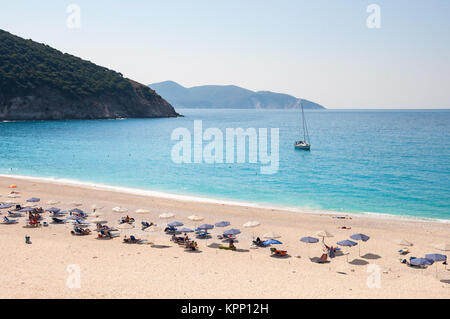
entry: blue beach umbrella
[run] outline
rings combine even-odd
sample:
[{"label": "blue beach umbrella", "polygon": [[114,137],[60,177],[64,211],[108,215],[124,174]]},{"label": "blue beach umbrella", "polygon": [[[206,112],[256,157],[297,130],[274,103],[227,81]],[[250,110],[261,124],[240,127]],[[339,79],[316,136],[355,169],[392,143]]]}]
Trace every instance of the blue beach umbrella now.
[{"label": "blue beach umbrella", "polygon": [[188,233],[193,232],[195,231],[189,228],[184,227],[180,229],[178,229],[178,232],[183,233]]},{"label": "blue beach umbrella", "polygon": [[349,240],[342,240],[344,241],[340,241],[336,243],[341,246],[345,246],[349,247],[356,246],[357,244],[356,242]]},{"label": "blue beach umbrella", "polygon": [[423,258],[412,258],[414,259],[410,259],[410,264],[413,265],[418,266],[427,265],[431,265],[435,262],[434,261],[429,259]]},{"label": "blue beach umbrella", "polygon": [[214,225],[217,227],[226,227],[230,225],[230,222],[226,221],[222,221],[217,223]]},{"label": "blue beach umbrella", "polygon": [[14,206],[11,204],[0,204],[0,209],[8,209]]},{"label": "blue beach umbrella", "polygon": [[55,207],[53,207],[45,210],[48,212],[53,213],[58,213],[62,210],[60,209]]},{"label": "blue beach umbrella", "polygon": [[426,259],[431,260],[434,262],[439,261],[443,261],[447,260],[447,256],[446,255],[438,254],[426,254],[425,257]]},{"label": "blue beach umbrella", "polygon": [[[357,245],[357,243],[353,241],[349,240],[342,240],[344,241],[340,241],[336,243],[341,246],[352,247],[356,245]],[[347,256],[347,263],[348,261],[348,254]]]},{"label": "blue beach umbrella", "polygon": [[37,198],[33,197],[28,199],[27,198],[27,202],[39,202],[40,200],[40,198]]},{"label": "blue beach umbrella", "polygon": [[179,227],[184,225],[183,223],[176,221],[174,222],[168,223],[168,226],[171,227]]},{"label": "blue beach umbrella", "polygon": [[265,245],[282,244],[283,243],[275,239],[270,239],[265,241],[262,243]]},{"label": "blue beach umbrella", "polygon": [[236,235],[241,233],[242,232],[238,229],[231,229],[224,231],[223,235],[228,236]]},{"label": "blue beach umbrella", "polygon": [[316,243],[320,240],[319,239],[312,237],[303,237],[299,240],[306,243]]},{"label": "blue beach umbrella", "polygon": [[[319,241],[319,239],[313,237],[307,236],[308,237],[303,237],[299,240],[302,242],[309,244],[314,243],[320,242]],[[310,249],[308,244],[308,257],[310,256]]]},{"label": "blue beach umbrella", "polygon": [[68,212],[73,213],[83,214],[85,212],[80,209],[76,208],[75,208],[73,209]]},{"label": "blue beach umbrella", "polygon": [[[349,237],[352,239],[360,241],[358,240],[360,240],[364,242],[368,241],[370,238],[370,237],[364,234],[358,233],[359,234],[354,234]],[[359,248],[359,256],[361,255],[360,250],[360,246],[358,246]]]},{"label": "blue beach umbrella", "polygon": [[24,208],[20,210],[18,211],[20,212],[30,212],[34,210],[34,208]]},{"label": "blue beach umbrella", "polygon": [[199,226],[196,228],[200,230],[204,230],[213,229],[214,227],[214,225],[208,224],[204,224]]}]

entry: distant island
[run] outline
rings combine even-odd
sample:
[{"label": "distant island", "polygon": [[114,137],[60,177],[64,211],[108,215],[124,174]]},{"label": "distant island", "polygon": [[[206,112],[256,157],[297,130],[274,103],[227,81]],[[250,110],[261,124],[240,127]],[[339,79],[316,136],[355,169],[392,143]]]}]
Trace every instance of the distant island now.
[{"label": "distant island", "polygon": [[299,108],[302,102],[304,109],[325,109],[323,106],[305,99],[300,99],[287,94],[277,93],[266,91],[260,91],[256,92],[233,85],[207,85],[188,88],[184,87],[173,81],[166,81],[152,84],[148,86],[169,101],[174,107],[195,108],[220,108],[261,109],[292,109]]},{"label": "distant island", "polygon": [[87,119],[137,118],[174,117],[178,116],[173,107],[159,95],[146,86],[126,78],[119,73],[54,49],[47,45],[24,39],[0,29],[0,120],[42,120]]}]

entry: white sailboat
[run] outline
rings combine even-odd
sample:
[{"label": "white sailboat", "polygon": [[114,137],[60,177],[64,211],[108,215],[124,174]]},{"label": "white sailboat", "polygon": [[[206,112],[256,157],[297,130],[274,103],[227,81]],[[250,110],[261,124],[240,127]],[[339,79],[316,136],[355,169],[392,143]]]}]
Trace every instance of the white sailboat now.
[{"label": "white sailboat", "polygon": [[304,150],[310,151],[310,143],[309,134],[305,117],[304,112],[302,101],[300,102],[302,114],[302,122],[304,139],[300,141],[296,141],[294,144],[295,149]]}]

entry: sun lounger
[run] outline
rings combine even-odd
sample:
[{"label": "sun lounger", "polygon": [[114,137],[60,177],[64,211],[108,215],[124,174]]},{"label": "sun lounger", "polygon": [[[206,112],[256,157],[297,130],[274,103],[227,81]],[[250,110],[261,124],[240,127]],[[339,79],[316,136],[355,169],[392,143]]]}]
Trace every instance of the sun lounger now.
[{"label": "sun lounger", "polygon": [[406,255],[410,253],[409,249],[405,248],[404,249],[398,250],[398,253],[401,255]]},{"label": "sun lounger", "polygon": [[84,229],[79,227],[74,227],[74,230],[72,231],[71,232],[72,235],[75,235],[82,236],[88,235],[92,232],[88,229]]},{"label": "sun lounger", "polygon": [[14,219],[9,219],[8,217],[4,216],[2,224],[14,224],[18,223],[18,221]]},{"label": "sun lounger", "polygon": [[275,248],[270,248],[271,254],[277,256],[287,256],[287,251],[283,250],[279,250]]}]

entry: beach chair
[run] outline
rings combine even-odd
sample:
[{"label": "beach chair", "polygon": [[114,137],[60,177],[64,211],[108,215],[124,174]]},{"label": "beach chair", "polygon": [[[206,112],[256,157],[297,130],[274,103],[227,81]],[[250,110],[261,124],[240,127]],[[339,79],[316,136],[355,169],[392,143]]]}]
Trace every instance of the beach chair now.
[{"label": "beach chair", "polygon": [[153,223],[149,223],[149,222],[142,221],[141,223],[142,227],[142,230],[144,230],[154,225]]},{"label": "beach chair", "polygon": [[401,255],[406,255],[410,253],[409,249],[405,248],[403,249],[398,250],[398,253]]},{"label": "beach chair", "polygon": [[177,229],[176,227],[171,226],[167,226],[164,230],[164,232],[168,234],[172,234],[176,233]]},{"label": "beach chair", "polygon": [[271,254],[271,255],[283,257],[281,256],[287,256],[287,251],[283,250],[279,250],[275,248],[270,248]]},{"label": "beach chair", "polygon": [[64,224],[64,220],[63,219],[55,218],[57,217],[52,217],[52,220],[54,224]]},{"label": "beach chair", "polygon": [[2,224],[14,224],[18,223],[18,221],[14,219],[9,219],[8,217],[4,216]]},{"label": "beach chair", "polygon": [[74,230],[71,231],[71,234],[74,235],[83,236],[88,235],[92,232],[89,229],[77,227],[75,225]]},{"label": "beach chair", "polygon": [[230,250],[235,251],[236,249],[236,247],[235,246],[229,247],[231,246],[225,246],[221,245],[220,244],[219,249],[226,250]]},{"label": "beach chair", "polygon": [[196,231],[197,237],[197,238],[201,239],[208,238],[210,237],[210,233],[209,233],[206,231],[198,231],[197,233]]}]

